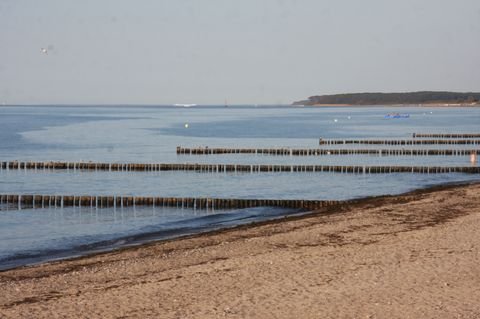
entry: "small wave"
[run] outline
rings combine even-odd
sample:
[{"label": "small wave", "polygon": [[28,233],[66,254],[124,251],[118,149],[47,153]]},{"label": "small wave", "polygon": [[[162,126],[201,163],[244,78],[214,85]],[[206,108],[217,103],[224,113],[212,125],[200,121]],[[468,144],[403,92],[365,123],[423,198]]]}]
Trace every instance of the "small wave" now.
[{"label": "small wave", "polygon": [[[200,216],[198,217],[185,220],[165,223],[154,226],[143,227],[134,234],[126,236],[117,236],[114,238],[103,240],[97,240],[100,238],[93,236],[84,236],[73,239],[69,238],[70,247],[55,249],[47,249],[36,251],[25,251],[0,258],[0,270],[4,270],[43,262],[76,257],[86,255],[92,253],[101,252],[144,243],[156,240],[163,240],[225,228],[257,221],[265,220],[292,214],[297,214],[303,211],[298,210],[282,209],[267,207],[255,207],[257,208],[242,209],[231,212]],[[83,242],[90,241],[86,244],[74,245],[75,242]]]}]

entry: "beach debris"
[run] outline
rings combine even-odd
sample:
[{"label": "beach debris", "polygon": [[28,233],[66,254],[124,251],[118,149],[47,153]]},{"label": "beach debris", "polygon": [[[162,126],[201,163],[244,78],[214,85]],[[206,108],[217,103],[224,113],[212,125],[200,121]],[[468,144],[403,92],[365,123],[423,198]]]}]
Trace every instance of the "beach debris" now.
[{"label": "beach debris", "polygon": [[234,314],[235,312],[229,307],[225,307],[223,311],[224,311],[224,314]]}]

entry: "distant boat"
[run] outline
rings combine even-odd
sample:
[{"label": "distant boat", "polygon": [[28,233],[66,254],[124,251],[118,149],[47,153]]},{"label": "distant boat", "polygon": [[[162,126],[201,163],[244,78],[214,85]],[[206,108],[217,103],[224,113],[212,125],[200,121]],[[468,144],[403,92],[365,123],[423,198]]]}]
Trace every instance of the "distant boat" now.
[{"label": "distant boat", "polygon": [[391,119],[406,118],[408,118],[411,116],[408,114],[392,113],[390,113],[388,114],[383,117],[387,119]]},{"label": "distant boat", "polygon": [[179,107],[186,107],[186,108],[190,107],[197,106],[197,104],[174,104],[174,106]]}]

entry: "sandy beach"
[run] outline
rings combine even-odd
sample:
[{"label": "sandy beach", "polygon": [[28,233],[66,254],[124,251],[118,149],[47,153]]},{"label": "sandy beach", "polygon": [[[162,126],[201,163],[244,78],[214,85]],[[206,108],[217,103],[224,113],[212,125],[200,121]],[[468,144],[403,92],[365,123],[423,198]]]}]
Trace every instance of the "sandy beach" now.
[{"label": "sandy beach", "polygon": [[0,272],[0,318],[310,318],[480,318],[480,312],[480,210],[480,184],[439,187],[398,196],[366,199],[354,204],[317,211],[302,217],[295,217],[170,241],[150,244],[68,261],[64,261]]}]

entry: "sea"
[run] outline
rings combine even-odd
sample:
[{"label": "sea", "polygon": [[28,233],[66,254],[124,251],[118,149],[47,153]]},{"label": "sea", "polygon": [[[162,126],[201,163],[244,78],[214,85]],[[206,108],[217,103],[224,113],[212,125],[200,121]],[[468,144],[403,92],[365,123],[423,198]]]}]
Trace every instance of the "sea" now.
[{"label": "sea", "polygon": [[[479,149],[478,145],[418,145],[413,146],[343,145],[319,146],[319,139],[411,139],[413,133],[478,133],[480,129],[480,108],[464,107],[346,107],[242,106],[194,106],[190,107],[126,105],[95,106],[89,105],[45,106],[0,106],[0,162],[52,161],[120,163],[175,163],[323,165],[452,166],[470,166],[469,156],[397,156],[367,155],[281,156],[253,154],[177,155],[176,147],[273,148],[330,148]],[[325,172],[203,172],[181,171],[125,172],[66,170],[4,170],[0,171],[0,194],[87,195],[275,199],[341,200],[400,193],[435,185],[480,180],[479,175],[458,173],[434,174],[399,173],[385,174],[356,174]],[[14,207],[0,201],[0,270],[89,254],[152,241],[166,239],[292,215],[306,213],[302,210],[267,207],[240,209],[203,209],[141,206],[120,208],[76,207]],[[385,118],[392,112],[409,114],[409,118]]]}]

